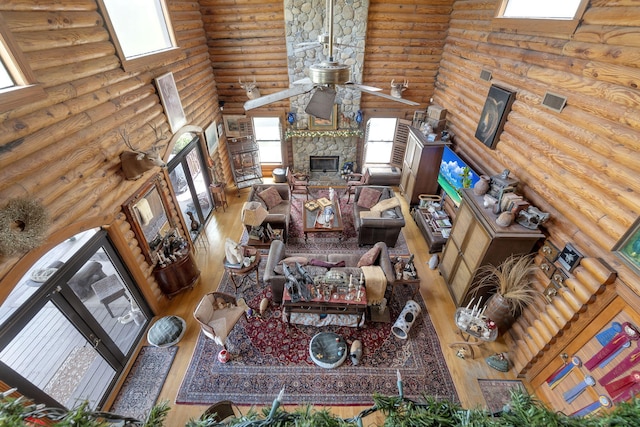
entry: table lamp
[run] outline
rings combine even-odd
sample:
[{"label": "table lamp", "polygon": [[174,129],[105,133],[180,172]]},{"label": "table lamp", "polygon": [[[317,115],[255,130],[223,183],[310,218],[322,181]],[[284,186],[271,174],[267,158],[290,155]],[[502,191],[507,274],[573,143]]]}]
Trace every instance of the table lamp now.
[{"label": "table lamp", "polygon": [[254,227],[259,227],[267,217],[268,211],[258,202],[245,202],[242,209],[242,213],[241,220],[243,224]]}]

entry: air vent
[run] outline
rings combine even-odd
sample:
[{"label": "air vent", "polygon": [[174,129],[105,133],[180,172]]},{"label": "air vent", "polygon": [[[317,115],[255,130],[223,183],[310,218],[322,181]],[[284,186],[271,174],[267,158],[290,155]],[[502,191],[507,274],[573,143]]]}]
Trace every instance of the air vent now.
[{"label": "air vent", "polygon": [[542,101],[542,105],[550,109],[559,113],[563,109],[566,104],[567,98],[556,94],[549,93],[551,92],[546,92]]},{"label": "air vent", "polygon": [[480,77],[481,79],[486,81],[490,81],[492,77],[492,73],[490,71],[483,69],[482,71],[481,69]]}]

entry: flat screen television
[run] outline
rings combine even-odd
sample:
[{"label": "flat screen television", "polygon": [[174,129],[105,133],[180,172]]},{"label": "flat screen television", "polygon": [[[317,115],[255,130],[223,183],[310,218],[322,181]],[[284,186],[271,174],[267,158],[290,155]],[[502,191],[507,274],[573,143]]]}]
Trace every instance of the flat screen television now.
[{"label": "flat screen television", "polygon": [[[460,203],[461,197],[458,191],[462,188],[472,188],[479,179],[479,175],[474,171],[452,150],[446,145],[444,149],[438,176],[438,183],[444,191],[452,200],[457,207]],[[465,168],[468,168],[469,174],[465,184],[464,175]]]}]

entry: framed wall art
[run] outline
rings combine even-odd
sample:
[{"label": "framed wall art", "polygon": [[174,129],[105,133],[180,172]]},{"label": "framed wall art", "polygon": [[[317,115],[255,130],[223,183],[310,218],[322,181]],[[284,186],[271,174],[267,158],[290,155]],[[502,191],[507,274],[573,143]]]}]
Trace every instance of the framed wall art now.
[{"label": "framed wall art", "polygon": [[338,108],[337,104],[334,103],[330,118],[328,120],[319,118],[309,114],[309,130],[337,130],[337,121],[338,113],[337,115]]},{"label": "framed wall art", "polygon": [[172,72],[169,72],[160,76],[155,79],[156,85],[160,99],[165,111],[170,127],[172,133],[175,133],[187,123],[186,117],[182,105]]},{"label": "framed wall art", "polygon": [[247,117],[243,115],[224,115],[223,117],[225,132],[227,137],[236,138],[241,136],[241,126],[240,121]]},{"label": "framed wall art", "polygon": [[614,246],[613,251],[623,262],[629,266],[638,274],[640,274],[640,218],[638,218],[628,231],[623,236],[619,242]]},{"label": "framed wall art", "polygon": [[216,122],[217,121],[213,121],[205,130],[204,132],[208,151],[210,156],[213,156],[217,148],[218,141],[219,137],[218,132],[218,126]]},{"label": "framed wall art", "polygon": [[505,124],[512,104],[515,98],[515,93],[492,84],[487,97],[479,121],[476,131],[475,137],[491,149],[495,148]]}]

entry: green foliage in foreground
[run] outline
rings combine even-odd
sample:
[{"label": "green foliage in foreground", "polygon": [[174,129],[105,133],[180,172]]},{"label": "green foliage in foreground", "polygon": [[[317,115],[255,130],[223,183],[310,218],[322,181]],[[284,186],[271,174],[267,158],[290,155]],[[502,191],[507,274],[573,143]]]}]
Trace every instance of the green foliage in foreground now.
[{"label": "green foliage in foreground", "polygon": [[[315,410],[312,406],[302,406],[289,413],[280,407],[281,395],[275,400],[271,408],[264,408],[259,411],[252,409],[245,414],[222,423],[209,419],[190,419],[184,427],[220,427],[224,426],[245,427],[336,427],[373,425],[366,417],[380,410],[386,417],[382,427],[573,427],[632,427],[640,425],[640,398],[635,398],[629,402],[620,403],[608,412],[601,411],[586,417],[572,417],[563,413],[550,410],[536,398],[521,391],[512,391],[510,402],[499,416],[495,416],[482,409],[464,409],[459,404],[446,400],[439,400],[431,396],[425,396],[419,401],[393,396],[374,395],[374,405],[352,418],[342,419],[332,414],[326,409]],[[159,427],[163,426],[170,408],[166,401],[153,407],[146,420],[142,421],[103,412],[92,412],[85,403],[70,411],[26,405],[24,400],[9,398],[5,392],[0,401],[0,427],[28,426],[27,418],[50,417],[56,427],[87,427],[122,426]]]}]

